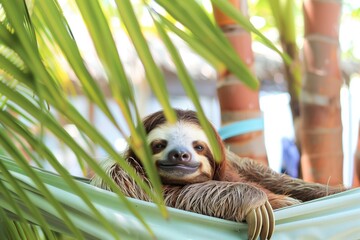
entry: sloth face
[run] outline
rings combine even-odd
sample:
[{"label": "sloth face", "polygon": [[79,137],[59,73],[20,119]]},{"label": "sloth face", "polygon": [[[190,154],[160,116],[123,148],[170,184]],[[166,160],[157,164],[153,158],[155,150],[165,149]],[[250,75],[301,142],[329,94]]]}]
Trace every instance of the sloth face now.
[{"label": "sloth face", "polygon": [[209,143],[207,138],[201,127],[193,123],[183,121],[179,121],[174,124],[165,123],[158,126],[149,132],[148,137],[148,142],[153,152],[153,157],[163,184],[184,184],[208,181],[214,176],[213,157],[212,153],[209,147]]}]

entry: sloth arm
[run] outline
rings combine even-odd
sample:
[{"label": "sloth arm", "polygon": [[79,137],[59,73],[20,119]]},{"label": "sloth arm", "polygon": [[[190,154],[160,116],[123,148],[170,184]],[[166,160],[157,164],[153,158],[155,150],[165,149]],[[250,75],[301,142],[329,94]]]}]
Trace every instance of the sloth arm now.
[{"label": "sloth arm", "polygon": [[260,190],[253,187],[247,184],[239,183],[216,181],[206,181],[208,182],[190,184],[183,186],[174,186],[168,185],[164,187],[164,196],[166,205],[172,207],[202,214],[239,222],[244,221],[247,214],[252,210],[262,206],[266,203],[267,199],[266,194]]},{"label": "sloth arm", "polygon": [[233,221],[241,222],[246,220],[249,226],[248,231],[249,239],[257,239],[259,235],[261,239],[270,239],[274,228],[274,219],[272,209],[268,201],[265,193],[261,190],[255,187],[245,183],[235,182],[215,181],[211,180],[206,182],[190,184],[183,186],[176,186],[168,185],[164,186],[164,197],[166,205],[172,207],[201,214],[225,219]]},{"label": "sloth arm", "polygon": [[315,199],[329,195],[341,192],[346,190],[346,188],[342,186],[333,186],[325,185],[317,183],[312,183],[306,182],[300,179],[293,178],[285,174],[280,174],[268,167],[255,162],[254,160],[247,158],[241,158],[235,154],[229,151],[227,151],[226,155],[228,160],[233,168],[240,175],[246,180],[251,182],[255,182],[265,188],[277,194],[283,194],[302,201],[307,201]]}]

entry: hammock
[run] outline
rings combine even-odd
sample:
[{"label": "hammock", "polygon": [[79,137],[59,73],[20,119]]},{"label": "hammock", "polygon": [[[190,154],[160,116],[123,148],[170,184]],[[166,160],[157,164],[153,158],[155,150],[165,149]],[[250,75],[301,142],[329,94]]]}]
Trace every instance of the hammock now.
[{"label": "hammock", "polygon": [[[360,189],[354,189],[345,192],[309,202],[275,211],[276,224],[273,239],[360,239]],[[247,225],[175,209],[169,208],[170,219],[164,219],[160,214],[158,208],[155,204],[134,199],[129,199],[152,229],[157,239],[223,239],[230,240],[247,239]],[[64,182],[60,176],[43,170],[35,169],[52,194],[69,210],[68,214],[87,239],[110,239],[113,237],[101,225],[90,209],[82,201]],[[85,183],[81,180],[77,180],[80,187],[93,201],[98,210],[103,213],[109,221],[115,228],[121,239],[151,239],[148,231],[126,208],[114,193],[100,189]],[[42,211],[53,230],[67,231],[65,226],[54,209],[38,191],[35,185],[14,162],[2,158],[1,160],[14,177],[26,185],[24,189],[28,195]],[[16,217],[14,211],[5,200],[0,191],[0,207],[6,211],[9,216]],[[6,185],[6,181],[0,171],[0,180]],[[35,221],[29,213],[26,217],[29,221]]]}]

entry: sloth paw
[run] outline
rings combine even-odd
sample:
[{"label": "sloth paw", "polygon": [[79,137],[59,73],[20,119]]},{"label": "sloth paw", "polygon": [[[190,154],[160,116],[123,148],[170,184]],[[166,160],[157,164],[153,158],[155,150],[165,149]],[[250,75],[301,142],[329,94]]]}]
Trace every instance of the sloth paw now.
[{"label": "sloth paw", "polygon": [[259,207],[254,209],[248,213],[246,217],[246,221],[248,225],[248,237],[250,240],[254,240],[259,238],[259,235],[261,240],[270,239],[273,233],[274,229],[275,221],[273,213],[273,209],[268,201],[265,201],[267,202],[263,205]]}]

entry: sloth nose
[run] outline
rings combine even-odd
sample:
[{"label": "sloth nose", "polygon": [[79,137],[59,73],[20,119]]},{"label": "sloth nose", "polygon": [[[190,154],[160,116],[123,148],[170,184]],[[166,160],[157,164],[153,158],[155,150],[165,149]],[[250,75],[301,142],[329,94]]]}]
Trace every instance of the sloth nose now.
[{"label": "sloth nose", "polygon": [[185,149],[175,149],[171,151],[170,151],[168,155],[168,159],[169,161],[180,162],[187,162],[191,160],[191,153],[189,152]]}]

